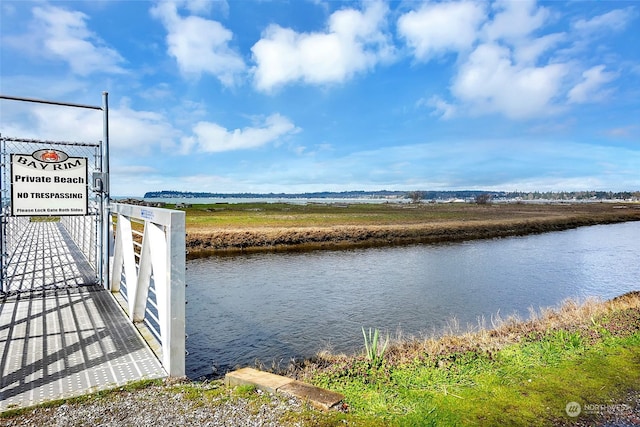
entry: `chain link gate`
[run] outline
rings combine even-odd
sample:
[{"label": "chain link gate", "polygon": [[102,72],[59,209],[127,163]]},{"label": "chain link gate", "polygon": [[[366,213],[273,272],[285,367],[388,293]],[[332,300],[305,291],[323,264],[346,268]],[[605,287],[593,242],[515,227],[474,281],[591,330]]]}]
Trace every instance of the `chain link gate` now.
[{"label": "chain link gate", "polygon": [[[100,264],[102,260],[102,210],[100,193],[89,185],[94,174],[102,172],[102,150],[101,143],[87,143],[44,141],[5,137],[0,137],[0,159],[1,163],[0,180],[0,198],[1,216],[0,233],[1,295],[5,297],[26,292],[98,284],[100,280]],[[29,155],[39,150],[56,150],[64,152],[71,158],[86,158],[87,170],[87,208],[86,215],[45,215],[19,216],[13,215],[11,156],[16,154]]]}]

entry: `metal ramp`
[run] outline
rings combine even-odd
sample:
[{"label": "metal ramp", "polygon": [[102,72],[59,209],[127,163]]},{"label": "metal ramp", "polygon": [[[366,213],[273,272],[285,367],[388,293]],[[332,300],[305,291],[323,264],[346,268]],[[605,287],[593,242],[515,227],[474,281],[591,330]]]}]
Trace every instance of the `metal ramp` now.
[{"label": "metal ramp", "polygon": [[13,244],[15,248],[6,264],[5,279],[5,294],[10,295],[18,293],[77,286],[97,284],[97,275],[86,259],[82,252],[73,241],[67,231],[59,221],[44,218],[32,219],[28,218],[9,218],[14,222],[23,222]]},{"label": "metal ramp", "polygon": [[71,397],[118,386],[134,380],[165,377],[166,373],[160,362],[152,352],[109,292],[97,285],[95,272],[62,225],[55,221],[30,221],[26,223],[16,245],[17,249],[7,267],[8,290],[0,300],[0,411],[30,406],[52,400]]},{"label": "metal ramp", "polygon": [[0,411],[30,406],[53,400],[83,395],[95,391],[113,388],[135,380],[166,377],[166,373],[158,360],[123,313],[109,292],[97,286],[81,287],[42,291],[38,294],[19,294],[2,302],[0,306],[0,360],[1,364],[0,395]]}]

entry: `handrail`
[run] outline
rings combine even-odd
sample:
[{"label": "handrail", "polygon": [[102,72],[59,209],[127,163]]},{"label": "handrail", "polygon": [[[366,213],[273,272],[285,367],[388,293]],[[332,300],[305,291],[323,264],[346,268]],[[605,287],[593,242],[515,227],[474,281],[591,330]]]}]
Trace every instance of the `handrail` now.
[{"label": "handrail", "polygon": [[[185,213],[181,211],[115,203],[111,203],[109,219],[112,230],[109,234],[113,241],[113,255],[111,261],[110,289],[112,293],[123,296],[127,304],[125,308],[131,321],[140,328],[143,321],[151,328],[160,345],[160,352],[158,356],[169,376],[180,377],[185,376],[185,267],[186,260],[185,243]],[[135,242],[134,238],[140,238],[132,227],[132,222],[142,228],[142,242]],[[156,322],[158,330],[153,331],[154,327]],[[139,255],[139,262],[135,261]]]}]

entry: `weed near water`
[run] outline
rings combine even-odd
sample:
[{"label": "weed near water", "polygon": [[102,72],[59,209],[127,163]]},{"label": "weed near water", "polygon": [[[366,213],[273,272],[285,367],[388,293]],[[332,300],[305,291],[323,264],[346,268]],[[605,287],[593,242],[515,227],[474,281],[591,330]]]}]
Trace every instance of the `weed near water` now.
[{"label": "weed near water", "polygon": [[384,354],[389,343],[389,339],[388,335],[384,343],[385,344],[380,345],[379,336],[379,330],[376,328],[372,333],[372,329],[370,327],[367,335],[363,326],[362,331],[364,339],[365,352],[371,366],[378,367],[383,363],[384,359]]}]

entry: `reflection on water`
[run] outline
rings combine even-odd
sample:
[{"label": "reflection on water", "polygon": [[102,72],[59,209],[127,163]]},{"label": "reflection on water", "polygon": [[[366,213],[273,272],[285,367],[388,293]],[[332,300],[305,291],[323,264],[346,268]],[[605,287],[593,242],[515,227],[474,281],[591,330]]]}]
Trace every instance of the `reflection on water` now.
[{"label": "reflection on water", "polygon": [[498,312],[503,316],[516,313],[526,318],[530,307],[538,308],[558,305],[563,299],[595,296],[607,299],[639,288],[640,261],[637,249],[640,238],[640,222],[597,226],[540,235],[450,244],[300,253],[270,253],[207,258],[188,262],[187,279],[187,323],[188,341],[187,374],[193,378],[212,374],[212,366],[216,366],[219,374],[237,365],[253,365],[257,359],[270,367],[272,362],[285,364],[293,357],[308,357],[323,349],[349,353],[360,351],[362,344],[361,327],[375,327],[394,335],[400,330],[404,336],[419,336],[441,331],[453,317],[462,325],[477,325],[480,318],[488,320]]}]

